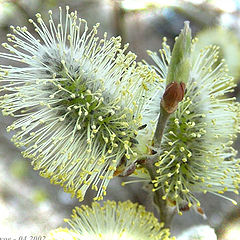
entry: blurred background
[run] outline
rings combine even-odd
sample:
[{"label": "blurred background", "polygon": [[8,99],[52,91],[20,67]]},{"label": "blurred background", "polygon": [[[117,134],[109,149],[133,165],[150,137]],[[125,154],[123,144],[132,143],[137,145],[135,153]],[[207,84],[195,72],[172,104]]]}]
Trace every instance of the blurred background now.
[{"label": "blurred background", "polygon": [[[150,61],[146,53],[147,49],[156,51],[161,47],[162,37],[166,36],[171,47],[175,38],[183,27],[183,21],[189,20],[193,35],[199,38],[197,48],[207,45],[214,44],[221,46],[220,56],[224,58],[228,64],[230,73],[234,76],[237,85],[236,90],[233,94],[240,101],[239,87],[240,71],[240,0],[188,0],[184,1],[170,0],[82,0],[0,0],[0,42],[5,42],[10,25],[27,26],[29,31],[34,32],[33,28],[28,21],[29,17],[34,19],[37,12],[41,12],[43,19],[48,20],[48,10],[52,9],[57,18],[58,7],[69,5],[71,10],[77,10],[80,17],[85,18],[90,27],[99,21],[101,24],[99,30],[101,37],[105,31],[110,35],[121,36],[124,43],[130,43],[129,49],[137,54],[139,61],[143,59]],[[51,229],[64,225],[63,219],[70,217],[72,207],[82,204],[63,191],[60,187],[51,185],[48,179],[44,179],[38,175],[38,172],[32,170],[30,161],[22,158],[19,150],[10,142],[11,136],[4,130],[9,123],[10,119],[0,115],[0,237],[5,237],[39,235],[44,235]],[[199,196],[204,210],[207,216],[207,221],[192,211],[184,213],[182,217],[176,216],[173,222],[173,234],[178,235],[190,227],[205,224],[209,225],[214,228],[220,240],[231,240],[240,239],[240,208],[223,199],[208,194]],[[120,183],[123,179],[117,178],[111,182],[106,199],[119,200],[123,201],[128,199],[143,204],[149,211],[153,211],[151,200],[143,189],[141,184],[130,184],[122,187]],[[89,192],[83,204],[91,204],[92,193]],[[227,195],[240,202],[240,198],[232,194]],[[239,149],[239,141],[235,141],[235,147]],[[5,51],[1,46],[0,51]]]}]

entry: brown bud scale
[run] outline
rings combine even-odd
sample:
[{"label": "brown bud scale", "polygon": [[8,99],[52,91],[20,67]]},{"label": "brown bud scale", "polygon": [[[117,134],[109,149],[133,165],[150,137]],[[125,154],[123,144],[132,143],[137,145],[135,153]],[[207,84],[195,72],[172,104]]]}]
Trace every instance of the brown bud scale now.
[{"label": "brown bud scale", "polygon": [[185,88],[185,84],[183,82],[177,83],[179,82],[173,82],[169,84],[168,84],[162,98],[161,105],[165,111],[169,113],[170,114],[174,112],[177,109],[178,103],[182,101],[184,97]]}]

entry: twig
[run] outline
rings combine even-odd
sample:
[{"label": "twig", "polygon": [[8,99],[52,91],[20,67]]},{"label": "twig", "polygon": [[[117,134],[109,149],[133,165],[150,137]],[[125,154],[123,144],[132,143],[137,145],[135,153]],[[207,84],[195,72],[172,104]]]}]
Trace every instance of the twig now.
[{"label": "twig", "polygon": [[[157,179],[158,174],[157,173],[157,168],[155,164],[159,161],[159,152],[161,145],[165,127],[171,114],[176,110],[179,102],[183,100],[185,88],[185,84],[181,82],[172,82],[167,85],[166,89],[161,101],[160,108],[160,113],[153,139],[153,147],[158,151],[153,155],[147,158],[144,166],[148,171],[151,178],[152,182]],[[166,228],[170,228],[171,222],[175,213],[175,208],[171,208],[167,205],[167,201],[163,199],[164,191],[161,185],[157,190],[153,189],[154,195],[153,200],[159,211],[160,219],[164,223]]]}]

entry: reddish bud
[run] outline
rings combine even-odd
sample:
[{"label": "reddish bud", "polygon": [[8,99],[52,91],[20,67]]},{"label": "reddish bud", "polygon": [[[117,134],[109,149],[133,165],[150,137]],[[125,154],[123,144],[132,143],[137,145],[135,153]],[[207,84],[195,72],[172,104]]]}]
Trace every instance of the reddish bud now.
[{"label": "reddish bud", "polygon": [[205,215],[203,209],[201,207],[197,207],[197,209],[196,209],[199,214],[201,215]]},{"label": "reddish bud", "polygon": [[116,176],[120,176],[118,175],[122,174],[126,167],[126,158],[127,157],[123,156],[120,161],[120,162],[115,171],[113,174],[114,178]]},{"label": "reddish bud", "polygon": [[190,208],[187,202],[186,204],[180,207],[179,210],[182,211],[186,211],[190,210]]},{"label": "reddish bud", "polygon": [[184,97],[185,85],[183,82],[177,83],[179,82],[170,82],[172,83],[168,84],[162,98],[161,105],[165,111],[169,113],[170,114],[174,112],[177,108],[179,102],[182,101],[183,97]]},{"label": "reddish bud", "polygon": [[176,206],[176,201],[169,198],[167,198],[167,205],[172,207]]},{"label": "reddish bud", "polygon": [[204,212],[202,208],[198,206],[195,205],[194,208],[195,212],[199,214],[204,218],[202,219],[207,219],[207,217]]}]

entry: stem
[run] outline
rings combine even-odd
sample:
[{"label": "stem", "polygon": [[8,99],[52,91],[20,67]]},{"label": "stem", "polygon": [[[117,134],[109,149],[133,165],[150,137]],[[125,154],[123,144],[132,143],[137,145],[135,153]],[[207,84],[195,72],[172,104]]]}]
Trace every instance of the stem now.
[{"label": "stem", "polygon": [[[166,200],[161,199],[164,195],[163,189],[161,189],[161,188],[155,191],[154,190],[154,195],[153,199],[155,204],[159,211],[160,219],[161,222],[164,222],[164,227],[165,227],[170,229],[171,223],[172,220],[175,214],[175,209],[168,207],[167,204]],[[148,159],[145,166],[149,173],[152,180],[155,180],[157,175],[156,172],[157,168],[153,162],[156,162],[158,158],[158,156],[156,153],[156,157],[150,161]]]},{"label": "stem", "polygon": [[[154,196],[153,200],[159,211],[160,219],[162,223],[163,221],[165,227],[170,229],[172,219],[175,214],[175,209],[168,207],[167,204],[166,200],[163,200],[162,197],[164,196],[164,192],[162,188],[159,189],[155,191],[154,192]],[[154,147],[155,147],[159,150],[162,141],[164,130],[165,127],[171,113],[167,113],[161,106],[160,108],[160,113],[157,125],[154,136]],[[145,166],[148,171],[151,178],[151,180],[155,180],[157,176],[157,168],[155,164],[159,159],[159,154],[157,153],[146,160]]]},{"label": "stem", "polygon": [[157,125],[154,136],[154,147],[159,148],[160,148],[165,127],[167,122],[170,115],[170,114],[165,111],[161,106],[160,108],[160,114],[159,116]]}]

